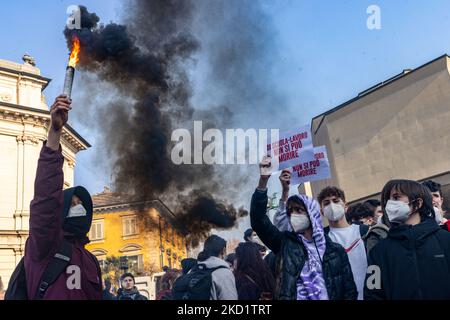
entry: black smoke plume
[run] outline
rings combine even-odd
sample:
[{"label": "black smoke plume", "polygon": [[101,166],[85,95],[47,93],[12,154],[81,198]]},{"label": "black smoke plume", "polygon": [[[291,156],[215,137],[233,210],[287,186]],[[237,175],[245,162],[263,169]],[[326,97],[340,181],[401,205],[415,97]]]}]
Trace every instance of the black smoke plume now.
[{"label": "black smoke plume", "polygon": [[[199,165],[187,165],[177,166],[172,163],[170,156],[172,130],[182,123],[192,119],[195,110],[190,103],[192,90],[186,66],[192,63],[194,55],[200,49],[200,43],[190,29],[194,11],[194,1],[184,0],[135,0],[130,2],[131,14],[126,21],[126,25],[112,23],[105,25],[99,24],[99,17],[82,6],[82,30],[64,30],[70,50],[73,37],[78,36],[81,46],[79,69],[94,74],[99,80],[112,84],[120,96],[103,109],[98,109],[94,106],[87,106],[86,113],[94,115],[99,120],[106,148],[114,160],[115,184],[117,191],[129,194],[140,200],[156,198],[168,193],[176,194],[191,191],[188,197],[180,197],[176,213],[181,226],[186,232],[192,244],[196,243],[207,235],[211,228],[230,228],[234,226],[238,218],[247,214],[243,209],[237,210],[231,205],[223,204],[205,190],[214,190],[219,194],[226,186],[218,184],[213,166]],[[85,91],[97,94],[94,88],[85,87]]]}]

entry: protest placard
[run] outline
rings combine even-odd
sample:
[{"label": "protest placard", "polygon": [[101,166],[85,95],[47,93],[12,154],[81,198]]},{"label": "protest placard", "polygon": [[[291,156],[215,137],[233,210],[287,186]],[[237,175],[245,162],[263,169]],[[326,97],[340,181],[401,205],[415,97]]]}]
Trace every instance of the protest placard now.
[{"label": "protest placard", "polygon": [[291,169],[292,173],[291,180],[291,185],[295,185],[311,181],[321,180],[330,178],[331,174],[330,167],[327,155],[327,151],[325,146],[314,147],[314,156],[307,160],[296,165]]},{"label": "protest placard", "polygon": [[292,167],[297,164],[309,161],[314,158],[314,152],[309,124],[300,128],[293,130],[279,132],[279,137],[271,137],[267,144],[267,154],[272,157],[272,165],[273,171],[278,171],[283,169]]}]

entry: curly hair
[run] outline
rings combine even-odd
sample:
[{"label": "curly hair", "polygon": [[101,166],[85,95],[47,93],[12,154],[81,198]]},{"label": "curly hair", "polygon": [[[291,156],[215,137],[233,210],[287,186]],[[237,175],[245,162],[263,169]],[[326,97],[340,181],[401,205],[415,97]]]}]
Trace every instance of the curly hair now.
[{"label": "curly hair", "polygon": [[345,194],[343,190],[337,187],[333,186],[329,186],[321,190],[317,198],[317,199],[320,205],[324,199],[328,197],[334,196],[338,198],[341,198],[345,203]]},{"label": "curly hair", "polygon": [[356,203],[349,206],[349,207],[346,214],[347,220],[347,221],[351,222],[354,221],[358,221],[363,218],[373,217],[375,216],[375,212],[374,211],[368,204],[364,203]]}]

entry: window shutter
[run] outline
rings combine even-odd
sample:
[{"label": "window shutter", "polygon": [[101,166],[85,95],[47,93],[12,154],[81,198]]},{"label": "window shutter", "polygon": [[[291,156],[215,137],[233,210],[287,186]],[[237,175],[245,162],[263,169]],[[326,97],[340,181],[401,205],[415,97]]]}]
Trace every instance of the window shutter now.
[{"label": "window shutter", "polygon": [[142,271],[144,267],[143,260],[143,255],[141,254],[142,255],[138,255],[138,270],[141,271]]},{"label": "window shutter", "polygon": [[132,234],[136,234],[138,233],[137,230],[137,221],[136,217],[134,217],[131,219],[132,225]]}]

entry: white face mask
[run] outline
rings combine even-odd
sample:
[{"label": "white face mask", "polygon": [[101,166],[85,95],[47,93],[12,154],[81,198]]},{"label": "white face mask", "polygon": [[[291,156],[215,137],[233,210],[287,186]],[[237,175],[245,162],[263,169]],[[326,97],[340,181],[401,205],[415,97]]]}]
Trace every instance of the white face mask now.
[{"label": "white face mask", "polygon": [[438,224],[441,224],[442,220],[442,214],[441,210],[438,207],[434,207],[435,215],[435,219]]},{"label": "white face mask", "polygon": [[87,215],[87,211],[81,203],[70,208],[68,213],[67,218],[78,217],[86,216]]},{"label": "white face mask", "polygon": [[310,227],[310,221],[308,217],[306,215],[302,214],[291,214],[290,221],[293,229],[295,233],[302,233]]},{"label": "white face mask", "polygon": [[345,213],[345,209],[343,204],[342,203],[342,202],[337,204],[332,202],[323,209],[325,217],[330,221],[334,222],[338,221],[343,217]]},{"label": "white face mask", "polygon": [[377,220],[377,224],[382,224],[383,223],[382,218],[384,216],[380,215],[382,216],[378,216]]},{"label": "white face mask", "polygon": [[406,221],[408,218],[410,214],[411,210],[408,204],[402,201],[388,200],[385,210],[387,215],[390,222],[398,223],[402,223]]}]

